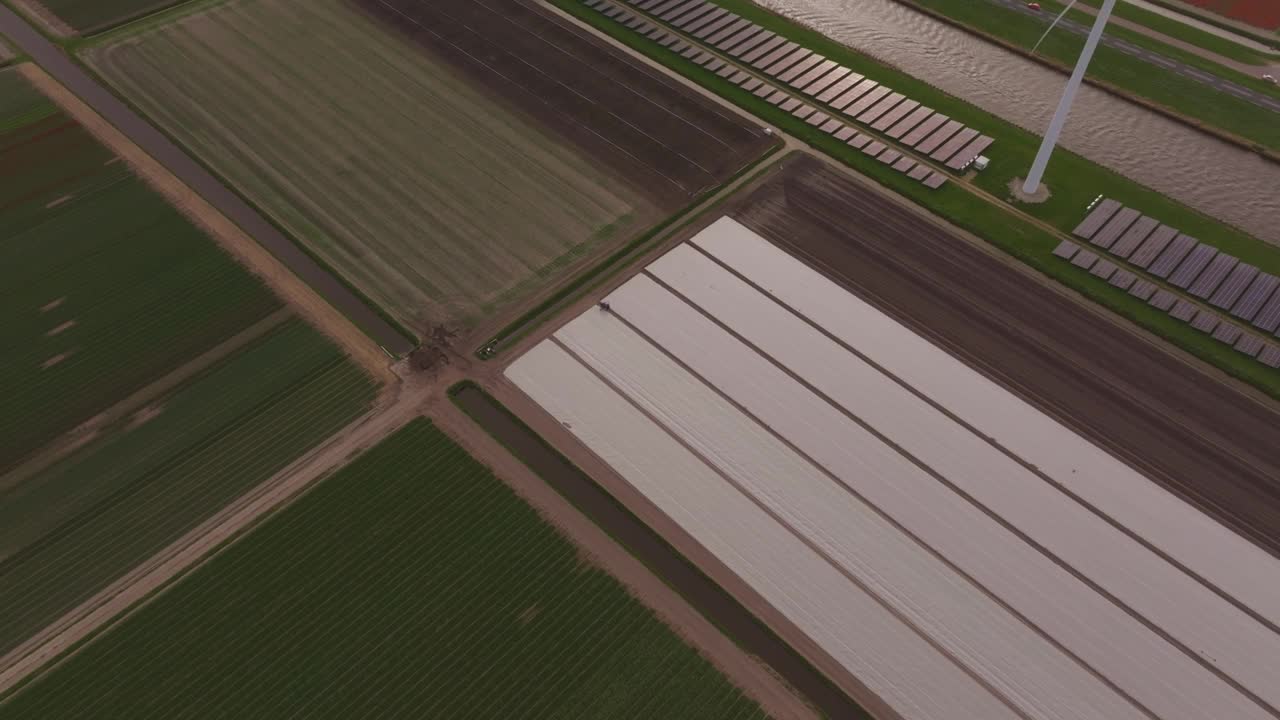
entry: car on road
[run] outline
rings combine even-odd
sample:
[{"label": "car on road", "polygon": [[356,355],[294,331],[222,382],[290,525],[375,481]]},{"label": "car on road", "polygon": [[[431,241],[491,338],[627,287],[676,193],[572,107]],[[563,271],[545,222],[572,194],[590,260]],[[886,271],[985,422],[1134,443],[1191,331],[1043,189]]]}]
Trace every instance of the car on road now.
[{"label": "car on road", "polygon": [[1027,8],[1034,11],[1040,11],[1041,7],[1040,3],[1036,2],[1027,2]]}]

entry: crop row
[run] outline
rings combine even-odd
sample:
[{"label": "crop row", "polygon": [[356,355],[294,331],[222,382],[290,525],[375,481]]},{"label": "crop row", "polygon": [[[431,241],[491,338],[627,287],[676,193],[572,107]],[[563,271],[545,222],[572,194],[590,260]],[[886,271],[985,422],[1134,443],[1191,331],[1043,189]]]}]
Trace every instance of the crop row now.
[{"label": "crop row", "polygon": [[580,560],[574,548],[494,476],[427,422],[419,419],[379,445],[3,706],[0,718],[71,716],[88,711],[143,719],[184,713],[192,717],[402,717],[535,718],[636,717],[755,718],[763,713],[611,578]]},{"label": "crop row", "polygon": [[6,411],[0,415],[0,471],[12,465],[56,437],[278,308],[280,301],[191,224],[78,127],[60,115],[40,121],[45,128],[18,148],[25,154],[38,153],[42,159],[33,173],[0,174],[0,227],[7,239],[0,249],[0,284],[9,289],[0,317],[0,385]]},{"label": "crop row", "polygon": [[[7,611],[0,619],[0,651],[11,648],[177,538],[356,417],[372,400],[371,382],[329,343],[296,319],[220,365],[171,398],[155,418],[101,440],[31,480],[5,499],[5,512],[18,531],[0,533],[0,603]],[[206,402],[211,395],[230,399],[224,407]],[[261,372],[268,381],[256,380]]]}]

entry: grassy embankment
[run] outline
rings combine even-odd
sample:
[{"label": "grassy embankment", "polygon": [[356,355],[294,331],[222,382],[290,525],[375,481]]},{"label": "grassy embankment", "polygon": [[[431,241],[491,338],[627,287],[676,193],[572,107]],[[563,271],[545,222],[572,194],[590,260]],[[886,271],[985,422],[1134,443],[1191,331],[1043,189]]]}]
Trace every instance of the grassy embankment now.
[{"label": "grassy embankment", "polygon": [[[574,0],[551,0],[554,4],[856,170],[950,222],[965,229],[1048,276],[1213,365],[1279,399],[1280,374],[1268,368],[1092,276],[1050,255],[1061,238],[999,202],[987,202],[953,183],[935,192],[785,113],[710,72],[640,36]],[[1280,275],[1280,250],[1192,210],[1085,159],[1060,149],[1050,166],[1047,181],[1054,190],[1053,198],[1040,205],[1017,205],[1017,209],[1068,233],[1082,218],[1087,204],[1101,193],[1163,220],[1269,271]],[[1007,183],[1031,163],[1039,143],[1038,137],[913,78],[743,0],[715,0],[722,5],[774,31],[880,81],[997,139],[994,166],[977,177],[974,184],[998,197],[1007,196]]]},{"label": "grassy embankment", "polygon": [[[1280,153],[1280,115],[1192,79],[1183,77],[1116,49],[1100,45],[1088,73],[1089,78],[1167,109],[1197,125],[1220,130],[1248,145],[1255,145],[1273,153]],[[1043,34],[1047,25],[1047,18],[1034,16],[988,2],[972,2],[968,0],[905,0],[911,4],[944,16],[971,31],[1024,51],[1029,51]],[[1280,90],[1262,80],[1231,70],[1191,53],[1161,43],[1134,31],[1112,25],[1107,33],[1251,88],[1280,97]],[[1076,63],[1085,41],[1085,36],[1065,31],[1055,31],[1046,38],[1037,51],[1037,55],[1068,71]],[[1043,0],[1045,16],[1055,14],[1064,6],[1051,0]],[[1093,16],[1074,10],[1067,17],[1091,25]]]},{"label": "grassy embankment", "polygon": [[577,549],[483,466],[427,421],[419,418],[373,448],[0,706],[0,718],[106,717],[171,718],[177,711],[190,718],[349,718],[361,716],[503,718],[529,716],[571,718],[697,717],[748,720],[765,717],[757,706],[606,573],[584,562]]}]

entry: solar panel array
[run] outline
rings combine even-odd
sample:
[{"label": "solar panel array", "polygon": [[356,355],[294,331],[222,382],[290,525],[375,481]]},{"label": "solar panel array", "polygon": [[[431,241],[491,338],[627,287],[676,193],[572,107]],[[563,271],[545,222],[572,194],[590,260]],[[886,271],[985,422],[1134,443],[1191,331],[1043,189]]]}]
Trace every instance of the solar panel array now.
[{"label": "solar panel array", "polygon": [[[586,5],[686,57],[810,124],[935,190],[945,184],[946,176],[857,130],[858,125],[880,132],[957,173],[967,168],[994,140],[842,65],[705,0],[624,0],[631,6],[736,60],[741,66],[774,79],[785,92],[747,72],[681,40],[679,36],[608,0],[583,0]],[[790,92],[809,98],[845,116],[843,120],[795,97]]]},{"label": "solar panel array", "polygon": [[[1073,234],[1089,242],[1094,249],[1103,251],[1207,304],[1256,329],[1259,333],[1247,332],[1211,310],[1118,266],[1109,282],[1158,308],[1271,367],[1280,367],[1280,345],[1270,339],[1280,335],[1280,278],[1146,216],[1109,198],[1094,203]],[[1098,252],[1083,248],[1071,241],[1063,241],[1053,254],[1101,276],[1097,265],[1110,260],[1098,260]]]}]

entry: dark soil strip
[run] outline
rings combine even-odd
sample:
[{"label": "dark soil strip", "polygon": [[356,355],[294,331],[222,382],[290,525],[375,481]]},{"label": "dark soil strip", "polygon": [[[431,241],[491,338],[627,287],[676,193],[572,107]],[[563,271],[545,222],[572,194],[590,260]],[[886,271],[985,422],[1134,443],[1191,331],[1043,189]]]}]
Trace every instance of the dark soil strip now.
[{"label": "dark soil strip", "polygon": [[521,112],[610,169],[665,210],[677,209],[710,187],[718,185],[765,151],[773,141],[761,128],[729,112],[662,73],[649,68],[605,42],[524,0],[352,0],[369,14],[402,33],[482,87],[506,107]]},{"label": "dark soil strip", "polygon": [[915,212],[805,157],[790,165],[778,179],[740,201],[735,217],[765,237],[796,254],[839,283],[1002,384],[1274,554],[1280,555],[1280,412],[1110,322],[920,216]]},{"label": "dark soil strip", "polygon": [[455,403],[534,472],[614,538],[748,653],[758,657],[828,717],[844,719],[869,718],[866,712],[843,693],[751,614],[585,474],[492,398],[475,386],[465,385],[452,394]]}]

